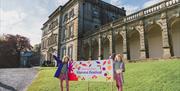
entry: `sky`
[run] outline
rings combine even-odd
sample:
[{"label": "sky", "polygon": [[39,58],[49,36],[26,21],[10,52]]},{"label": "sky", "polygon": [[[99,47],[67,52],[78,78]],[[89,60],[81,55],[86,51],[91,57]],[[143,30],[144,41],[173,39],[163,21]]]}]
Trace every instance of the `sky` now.
[{"label": "sky", "polygon": [[[37,44],[41,42],[41,38],[42,34],[41,28],[44,22],[47,21],[49,15],[60,5],[64,5],[68,0],[0,0],[0,35],[7,34],[19,34],[25,36],[29,38],[32,45],[33,45]],[[125,7],[125,8],[127,11],[127,15],[131,14],[137,11],[152,5],[161,1],[164,1],[162,0],[103,0],[106,2],[110,3],[119,7]]]}]

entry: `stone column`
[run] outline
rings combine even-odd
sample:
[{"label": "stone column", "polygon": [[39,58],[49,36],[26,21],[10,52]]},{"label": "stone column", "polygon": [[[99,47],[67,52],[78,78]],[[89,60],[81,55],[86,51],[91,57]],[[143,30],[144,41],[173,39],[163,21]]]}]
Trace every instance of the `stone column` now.
[{"label": "stone column", "polygon": [[112,35],[109,35],[109,46],[110,50],[109,48],[109,53],[112,54],[113,52],[113,42]]},{"label": "stone column", "polygon": [[127,36],[126,27],[123,27],[123,31],[120,32],[121,36],[122,34],[123,40],[123,57],[126,61],[127,59]]},{"label": "stone column", "polygon": [[144,30],[144,26],[143,21],[140,21],[139,25],[135,27],[138,32],[139,32],[140,36],[140,59],[146,59],[146,55],[145,42]]},{"label": "stone column", "polygon": [[88,43],[89,45],[89,58],[92,58],[92,42],[90,38],[88,42],[90,43]]},{"label": "stone column", "polygon": [[113,53],[115,53],[115,49],[114,38],[114,34],[113,30],[111,30],[109,36],[108,34],[109,44],[109,49],[110,47],[109,51],[110,55],[109,56]]},{"label": "stone column", "polygon": [[169,42],[169,36],[168,31],[167,18],[166,20],[167,16],[166,18],[166,13],[162,13],[161,15],[161,19],[157,21],[157,24],[160,25],[161,29],[162,27],[162,33],[163,47],[163,58],[167,58],[171,57],[170,47]]},{"label": "stone column", "polygon": [[101,35],[99,33],[98,40],[98,51],[99,55],[98,59],[101,60],[102,53],[101,49],[102,49],[101,43],[102,45],[101,39]]}]

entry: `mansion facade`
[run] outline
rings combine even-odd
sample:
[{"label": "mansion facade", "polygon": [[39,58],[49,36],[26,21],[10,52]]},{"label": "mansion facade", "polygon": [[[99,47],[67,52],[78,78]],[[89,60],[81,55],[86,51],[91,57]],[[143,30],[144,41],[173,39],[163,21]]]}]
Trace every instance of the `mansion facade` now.
[{"label": "mansion facade", "polygon": [[48,21],[44,23],[42,28],[43,36],[42,34],[41,53],[42,57],[40,58],[44,61],[53,61],[52,53],[57,52],[60,57],[67,55],[74,60],[87,60],[90,58],[94,60],[99,59],[106,59],[113,53],[118,53],[123,54],[125,59],[131,60],[135,60],[151,58],[154,59],[176,57],[180,57],[180,0],[165,0],[162,2],[156,4],[132,14],[126,16],[126,12],[123,7],[119,8],[107,3],[100,0],[70,0],[63,6],[59,6],[49,17]]}]

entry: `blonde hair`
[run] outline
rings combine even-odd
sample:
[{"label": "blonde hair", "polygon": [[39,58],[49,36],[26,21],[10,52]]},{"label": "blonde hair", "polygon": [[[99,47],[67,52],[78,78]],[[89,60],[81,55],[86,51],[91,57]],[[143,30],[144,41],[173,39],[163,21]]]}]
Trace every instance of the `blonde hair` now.
[{"label": "blonde hair", "polygon": [[121,62],[122,60],[123,62],[123,56],[120,54],[116,54],[115,59],[116,62],[118,59],[119,57]]},{"label": "blonde hair", "polygon": [[65,63],[66,57],[69,62],[70,58],[68,56],[64,56],[62,62]]}]

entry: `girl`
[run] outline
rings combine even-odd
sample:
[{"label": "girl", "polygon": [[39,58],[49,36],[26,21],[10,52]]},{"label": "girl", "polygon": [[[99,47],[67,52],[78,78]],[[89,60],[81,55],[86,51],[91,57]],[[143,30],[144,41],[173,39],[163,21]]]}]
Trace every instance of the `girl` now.
[{"label": "girl", "polygon": [[114,76],[116,81],[116,85],[118,89],[118,91],[123,91],[123,72],[125,72],[125,65],[122,59],[122,58],[121,54],[117,54],[115,57],[114,64],[113,62],[114,70]]},{"label": "girl", "polygon": [[67,91],[69,91],[69,87],[68,74],[68,65],[69,57],[68,56],[64,56],[62,62],[58,56],[57,58],[54,54],[53,56],[55,60],[56,60],[58,64],[58,68],[56,72],[55,73],[54,77],[58,78],[60,81],[60,86],[61,90],[59,91],[63,91],[63,82],[65,79],[66,83],[66,87]]}]

